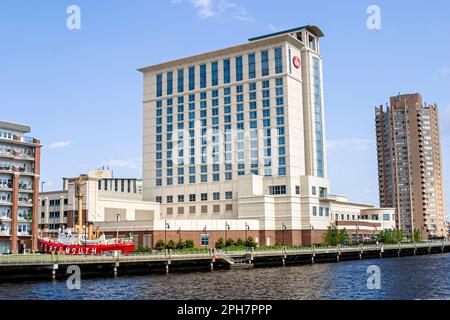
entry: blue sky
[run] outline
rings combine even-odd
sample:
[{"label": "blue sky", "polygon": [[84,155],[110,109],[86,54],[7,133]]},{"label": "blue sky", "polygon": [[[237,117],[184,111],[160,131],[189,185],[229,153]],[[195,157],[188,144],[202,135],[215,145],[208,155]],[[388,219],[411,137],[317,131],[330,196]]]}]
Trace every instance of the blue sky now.
[{"label": "blue sky", "polygon": [[[427,102],[440,104],[441,126],[446,193],[450,198],[450,123],[450,36],[449,1],[338,1],[151,0],[116,1],[110,0],[46,1],[0,0],[0,93],[1,119],[32,125],[33,136],[41,138],[43,144],[42,177],[48,190],[60,188],[62,176],[74,176],[91,168],[110,165],[118,176],[140,176],[141,150],[142,77],[136,68],[246,42],[248,38],[308,24],[318,25],[326,35],[321,44],[324,66],[327,137],[332,192],[350,195],[352,200],[378,204],[374,117],[374,106],[385,103],[391,95],[399,93],[421,92]],[[74,4],[81,8],[81,30],[66,29],[67,7]],[[366,25],[368,5],[377,4],[381,10],[381,30],[369,30]]]}]

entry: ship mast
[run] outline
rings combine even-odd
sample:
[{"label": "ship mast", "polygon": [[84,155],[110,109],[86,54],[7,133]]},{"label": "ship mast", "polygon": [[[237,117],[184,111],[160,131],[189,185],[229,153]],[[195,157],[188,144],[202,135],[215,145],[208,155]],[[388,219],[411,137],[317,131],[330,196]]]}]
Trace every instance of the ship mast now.
[{"label": "ship mast", "polygon": [[80,240],[83,228],[83,206],[84,192],[83,188],[85,183],[84,182],[84,175],[81,175],[77,178],[76,183],[76,196],[78,200],[78,212],[77,231],[78,239]]}]

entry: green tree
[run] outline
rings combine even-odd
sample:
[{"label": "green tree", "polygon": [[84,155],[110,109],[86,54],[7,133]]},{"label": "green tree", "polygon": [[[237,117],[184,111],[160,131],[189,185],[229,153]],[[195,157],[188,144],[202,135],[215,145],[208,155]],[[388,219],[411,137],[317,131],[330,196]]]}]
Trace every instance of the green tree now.
[{"label": "green tree", "polygon": [[348,242],[348,233],[346,229],[345,228],[340,230],[339,230],[337,234],[336,240],[337,244],[343,244],[347,242]]},{"label": "green tree", "polygon": [[331,246],[336,246],[338,242],[338,232],[336,227],[334,226],[328,226],[327,229],[326,233],[323,235],[323,239],[326,245]]},{"label": "green tree", "polygon": [[219,249],[223,249],[225,247],[224,240],[222,237],[220,237],[215,244],[215,248]]},{"label": "green tree", "polygon": [[181,238],[176,245],[176,248],[179,249],[184,249],[185,247],[185,243]]},{"label": "green tree", "polygon": [[169,240],[168,245],[167,243],[167,248],[170,249],[174,250],[175,248],[176,250],[176,244],[173,240]]},{"label": "green tree", "polygon": [[156,242],[155,247],[155,249],[159,250],[163,250],[165,246],[165,244],[163,240],[161,239],[160,239]]},{"label": "green tree", "polygon": [[245,246],[247,247],[251,247],[255,248],[256,247],[256,243],[254,239],[252,238],[254,237],[249,236],[245,242]]},{"label": "green tree", "polygon": [[421,242],[422,238],[422,237],[420,229],[414,229],[413,234],[413,238],[415,242]]},{"label": "green tree", "polygon": [[194,245],[194,241],[190,240],[186,240],[185,243],[185,248],[194,248],[195,244]]},{"label": "green tree", "polygon": [[378,235],[378,240],[384,244],[389,244],[393,243],[393,234],[391,230],[387,230],[385,231],[381,231]]},{"label": "green tree", "polygon": [[234,246],[235,245],[235,241],[232,239],[230,238],[226,240],[226,247]]},{"label": "green tree", "polygon": [[397,229],[395,229],[394,232],[393,237],[395,242],[397,243],[402,241],[404,237],[404,235],[403,230]]},{"label": "green tree", "polygon": [[235,245],[240,246],[244,246],[244,241],[240,238],[238,238],[235,244]]}]

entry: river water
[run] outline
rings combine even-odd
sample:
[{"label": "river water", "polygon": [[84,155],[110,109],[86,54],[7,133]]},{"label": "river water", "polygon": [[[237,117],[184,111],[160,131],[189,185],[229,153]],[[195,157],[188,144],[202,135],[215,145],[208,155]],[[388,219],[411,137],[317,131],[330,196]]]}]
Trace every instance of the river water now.
[{"label": "river water", "polygon": [[[65,299],[72,300],[95,299],[118,299],[122,300],[153,299],[161,300],[182,299],[298,299],[440,299],[450,299],[450,254],[353,261],[312,265],[216,271],[212,272],[174,273],[167,275],[121,276],[114,278],[81,279],[81,290],[69,290],[65,281],[5,283],[0,284],[0,299],[45,299],[52,300]],[[380,289],[368,289],[367,281],[370,276],[366,271],[371,264],[380,267]]]}]

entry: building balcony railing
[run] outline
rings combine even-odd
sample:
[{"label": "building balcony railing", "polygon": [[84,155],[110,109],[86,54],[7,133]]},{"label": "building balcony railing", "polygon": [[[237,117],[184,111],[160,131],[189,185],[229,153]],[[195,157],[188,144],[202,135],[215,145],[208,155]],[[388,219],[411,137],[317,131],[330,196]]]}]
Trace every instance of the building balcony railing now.
[{"label": "building balcony railing", "polygon": [[6,151],[0,150],[0,156],[7,156],[11,157],[13,156],[13,152],[9,151]]},{"label": "building balcony railing", "polygon": [[21,231],[23,232],[18,232],[17,235],[20,236],[31,236],[31,231]]},{"label": "building balcony railing", "polygon": [[11,234],[10,230],[3,230],[5,231],[0,231],[0,236],[11,236]]},{"label": "building balcony railing", "polygon": [[34,138],[26,136],[21,136],[20,139],[21,142],[31,143],[35,143],[36,140]]},{"label": "building balcony railing", "polygon": [[20,215],[18,216],[18,220],[22,222],[31,222],[32,220],[32,215],[30,214],[28,215]]},{"label": "building balcony railing", "polygon": [[24,191],[33,191],[33,188],[31,184],[30,185],[24,184],[19,184],[19,190]]},{"label": "building balcony railing", "polygon": [[18,204],[21,205],[32,205],[33,203],[32,199],[19,199]]}]

